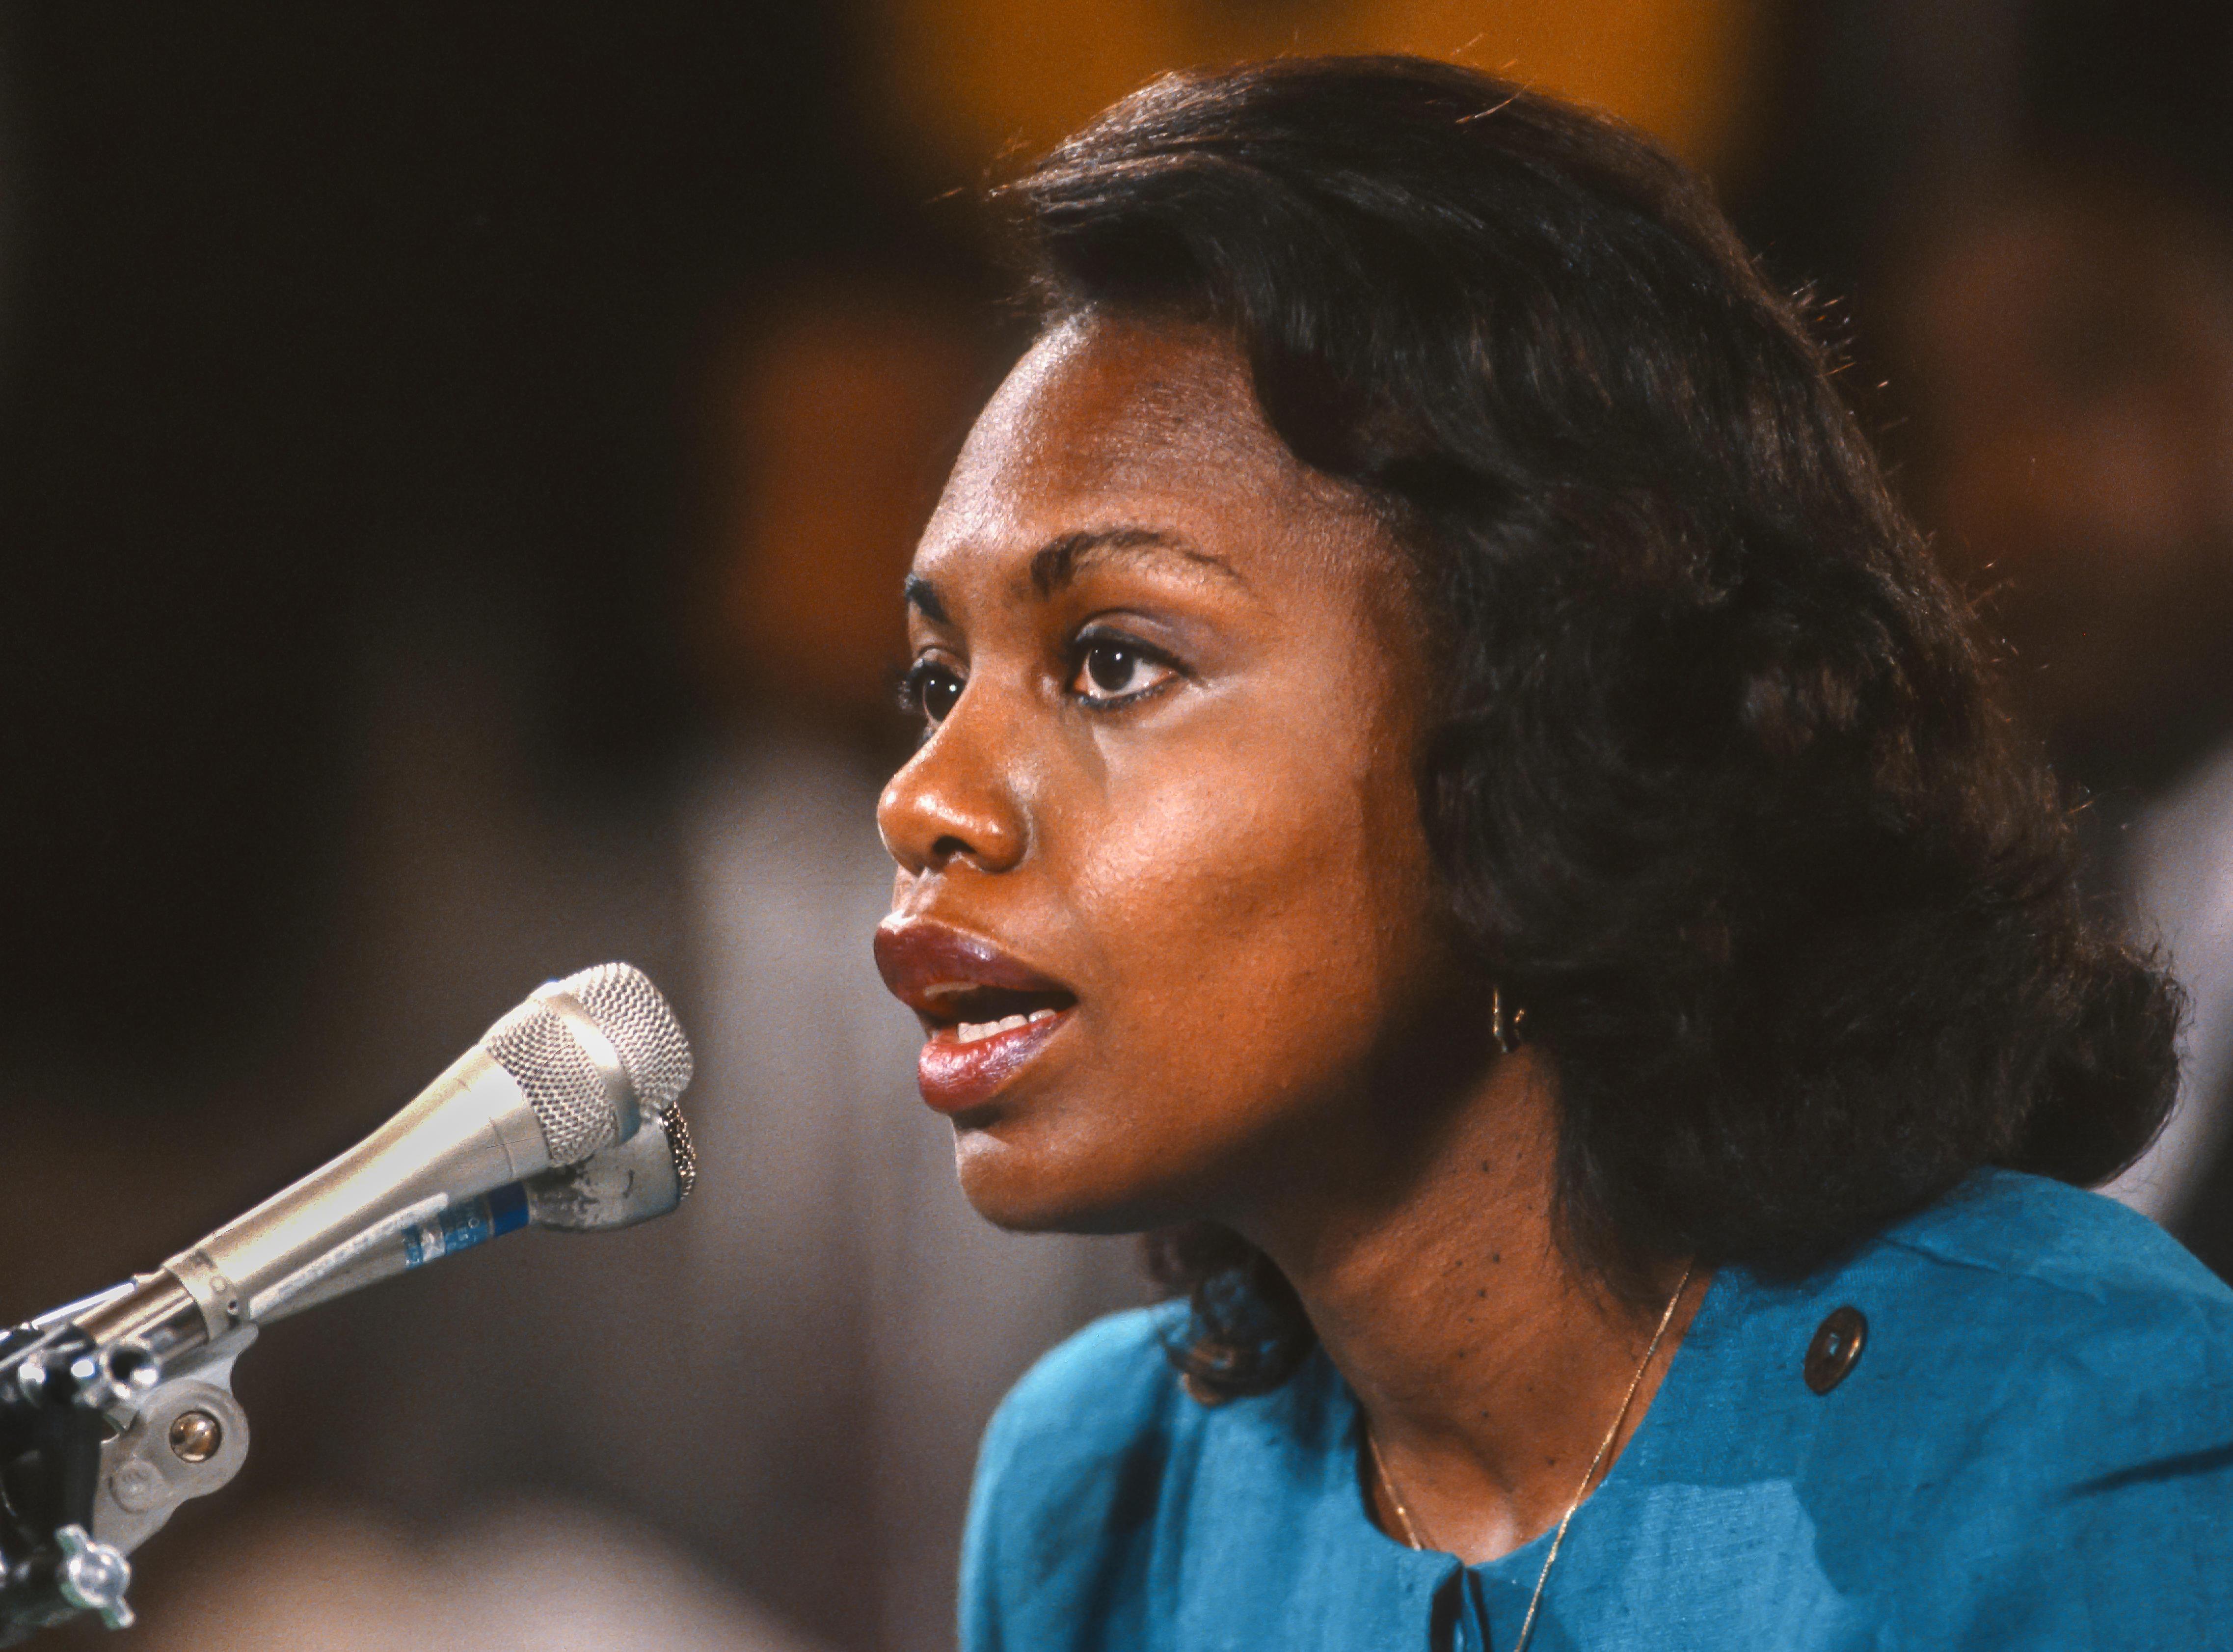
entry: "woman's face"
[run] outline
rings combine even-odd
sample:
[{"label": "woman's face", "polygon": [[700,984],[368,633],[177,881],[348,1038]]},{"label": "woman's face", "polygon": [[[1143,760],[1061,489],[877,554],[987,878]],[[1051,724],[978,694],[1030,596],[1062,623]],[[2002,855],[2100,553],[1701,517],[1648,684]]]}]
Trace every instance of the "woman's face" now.
[{"label": "woman's face", "polygon": [[1396,547],[1358,495],[1297,462],[1264,424],[1235,347],[1208,327],[1092,315],[1051,330],[1012,374],[973,429],[915,559],[909,582],[913,678],[928,733],[881,798],[880,829],[900,868],[876,950],[888,985],[923,1018],[922,1094],[954,1123],[962,1186],[984,1215],[1015,1227],[1122,1230],[1204,1215],[1233,1221],[1305,1178],[1340,1174],[1376,1094],[1372,1076],[1450,979],[1412,768],[1425,693],[1421,626]]}]

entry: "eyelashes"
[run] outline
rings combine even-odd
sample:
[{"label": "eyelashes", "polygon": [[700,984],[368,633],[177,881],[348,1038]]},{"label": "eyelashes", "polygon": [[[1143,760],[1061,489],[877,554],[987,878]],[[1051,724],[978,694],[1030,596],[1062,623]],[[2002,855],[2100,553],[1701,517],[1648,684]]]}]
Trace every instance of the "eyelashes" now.
[{"label": "eyelashes", "polygon": [[956,672],[934,657],[919,657],[903,675],[899,686],[898,698],[902,714],[921,717],[932,727],[942,721],[958,700],[967,683]]},{"label": "eyelashes", "polygon": [[1168,655],[1121,632],[1089,630],[1074,642],[1070,692],[1083,703],[1103,709],[1130,703],[1150,694],[1178,675],[1176,665]]},{"label": "eyelashes", "polygon": [[[1168,653],[1127,634],[1105,628],[1092,628],[1077,635],[1068,649],[1064,692],[1074,704],[1101,713],[1130,706],[1156,694],[1183,677],[1182,668]],[[923,718],[927,731],[940,725],[959,702],[968,680],[943,657],[927,654],[917,658],[900,681],[898,698],[903,713]]]}]

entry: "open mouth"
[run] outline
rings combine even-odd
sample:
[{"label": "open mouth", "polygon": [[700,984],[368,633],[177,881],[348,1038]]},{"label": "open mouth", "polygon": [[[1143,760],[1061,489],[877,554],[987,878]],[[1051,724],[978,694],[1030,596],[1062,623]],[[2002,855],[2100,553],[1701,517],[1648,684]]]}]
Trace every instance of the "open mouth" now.
[{"label": "open mouth", "polygon": [[929,993],[930,1005],[918,1012],[932,1041],[953,1044],[972,1044],[1051,1021],[1077,1003],[1073,995],[1059,992],[1029,992],[996,987],[970,986]]},{"label": "open mouth", "polygon": [[938,1110],[960,1115],[985,1104],[1006,1088],[1073,1018],[1079,999],[1067,986],[985,939],[929,920],[887,920],[876,936],[878,964],[889,989],[916,1012],[927,1035],[918,1062],[918,1083],[926,1102]]},{"label": "open mouth", "polygon": [[918,1085],[925,1101],[937,1110],[964,1117],[1002,1093],[1071,1019],[1077,999],[1064,992],[1032,992],[973,985],[947,992],[929,992],[919,1012],[928,1034],[918,1060]]}]

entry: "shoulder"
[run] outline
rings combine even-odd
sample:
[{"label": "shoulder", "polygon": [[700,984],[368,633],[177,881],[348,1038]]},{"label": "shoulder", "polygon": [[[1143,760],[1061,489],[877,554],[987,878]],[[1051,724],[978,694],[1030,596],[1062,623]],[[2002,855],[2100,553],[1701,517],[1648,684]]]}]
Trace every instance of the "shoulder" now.
[{"label": "shoulder", "polygon": [[[1041,1616],[1065,1617],[1090,1600],[1103,1615],[1138,1604],[1144,1579],[1136,1576],[1153,1545],[1151,1530],[1177,1438],[1197,1423],[1166,1351],[1175,1305],[1110,1315],[1049,1352],[1019,1382],[995,1414],[982,1443],[963,1546],[961,1590],[963,1644],[975,1651],[997,1648],[1073,1643]],[[1106,1644],[1124,1644],[1125,1626],[1110,1622]]]},{"label": "shoulder", "polygon": [[[1791,1430],[1796,1485],[1818,1523],[1818,1548],[1832,1571],[1859,1578],[1893,1572],[1910,1608],[1929,1607],[1952,1644],[2045,1643],[2105,1612],[2154,1627],[2133,1643],[2179,1643],[2197,1612],[2233,1606],[2233,1538],[2221,1516],[2233,1493],[2233,1292],[2150,1220],[2098,1195],[2025,1174],[1987,1170],[1787,1297],[1761,1291],[1762,1318],[1781,1324],[1761,1399]],[[1819,1395],[1800,1381],[1799,1353],[1818,1324],[1841,1307],[1865,1315],[1866,1336],[1846,1378]]]},{"label": "shoulder", "polygon": [[2204,1364],[2233,1359],[2233,1291],[2153,1221],[2100,1194],[2021,1173],[1992,1168],[1977,1174],[1938,1204],[1891,1228],[1872,1247],[1908,1278],[1923,1305],[2014,1323],[2025,1346],[2046,1354],[2062,1345],[2116,1333],[2183,1350]]},{"label": "shoulder", "polygon": [[[1018,1383],[986,1431],[965,1536],[961,1588],[962,1643],[968,1652],[1160,1652],[1174,1644],[1366,1645],[1384,1642],[1391,1577],[1362,1559],[1392,1547],[1367,1523],[1357,1490],[1356,1409],[1346,1386],[1321,1351],[1273,1390],[1206,1406],[1187,1395],[1167,1350],[1188,1327],[1184,1304],[1104,1318],[1053,1351]],[[1245,1622],[1249,1639],[1229,1640]]]},{"label": "shoulder", "polygon": [[1173,1333],[1175,1304],[1113,1314],[1096,1322],[1046,1354],[1015,1386],[998,1409],[985,1435],[977,1475],[977,1502],[1008,1510],[1044,1501],[1066,1501],[1125,1459],[1160,1452],[1171,1428],[1192,1410],[1167,1353],[1167,1338]]},{"label": "shoulder", "polygon": [[2092,1420],[2073,1440],[2090,1451],[2116,1451],[2121,1428],[2132,1445],[2165,1443],[2165,1402],[2192,1428],[2217,1428],[2233,1438],[2233,1291],[2149,1219],[2093,1193],[2028,1174],[1997,1169],[1978,1172],[1945,1199],[1900,1222],[1799,1293],[1807,1312],[1851,1304],[1866,1314],[1870,1344],[1854,1369],[1858,1391],[1887,1383],[1912,1402],[1926,1398],[1948,1423],[1998,1412],[2038,1433],[2058,1414],[2075,1410]]},{"label": "shoulder", "polygon": [[[1805,1457],[1806,1470],[1879,1534],[1927,1487],[1939,1519],[1967,1508],[1989,1521],[2013,1499],[2080,1516],[2074,1487],[2147,1486],[2144,1501],[2233,1491],[2233,1292],[2150,1220],[2093,1193],[2018,1173],[1989,1169],[1814,1276],[1781,1285],[1739,1272],[1720,1311],[1693,1327],[1702,1357],[1728,1386],[1736,1436],[1766,1422]],[[1847,1345],[1809,1376],[1807,1354]],[[1859,1318],[1859,1342],[1835,1335]]]},{"label": "shoulder", "polygon": [[993,1429],[1032,1432],[1053,1426],[1059,1430],[1084,1413],[1090,1419],[1105,1420],[1122,1432],[1119,1417],[1157,1411],[1178,1389],[1176,1373],[1168,1356],[1169,1339],[1179,1331],[1179,1304],[1167,1304],[1111,1314],[1094,1322],[1045,1355],[1015,1385],[999,1408]]}]

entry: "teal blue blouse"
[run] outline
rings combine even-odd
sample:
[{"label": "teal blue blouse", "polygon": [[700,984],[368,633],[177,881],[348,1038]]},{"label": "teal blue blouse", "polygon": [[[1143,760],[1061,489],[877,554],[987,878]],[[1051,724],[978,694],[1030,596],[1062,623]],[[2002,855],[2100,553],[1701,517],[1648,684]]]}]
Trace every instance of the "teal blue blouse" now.
[{"label": "teal blue blouse", "polygon": [[[2152,1224],[2100,1197],[2015,1173],[1989,1170],[1835,1266],[1794,1285],[1729,1269],[1718,1273],[1646,1416],[1605,1481],[1579,1511],[1547,1588],[1533,1652],[1631,1648],[1794,1652],[1865,1648],[2233,1648],[2233,1293]],[[1548,1538],[1480,1566],[1400,1546],[1371,1525],[1361,1494],[1359,1407],[1322,1353],[1274,1393],[1207,1408],[1180,1389],[1161,1343],[1176,1327],[1169,1306],[1103,1319],[1045,1357],[1003,1403],[986,1437],[963,1553],[962,1639],[968,1652],[1484,1649],[1513,1646]],[[1867,1321],[1859,1360],[1823,1395],[1802,1380],[1806,1352],[1827,1316],[1850,1305]]]}]

